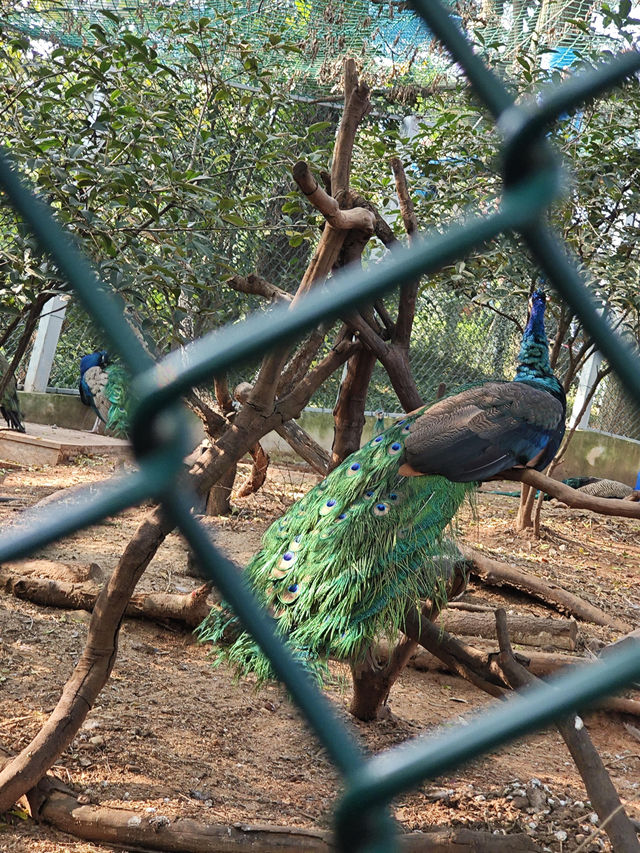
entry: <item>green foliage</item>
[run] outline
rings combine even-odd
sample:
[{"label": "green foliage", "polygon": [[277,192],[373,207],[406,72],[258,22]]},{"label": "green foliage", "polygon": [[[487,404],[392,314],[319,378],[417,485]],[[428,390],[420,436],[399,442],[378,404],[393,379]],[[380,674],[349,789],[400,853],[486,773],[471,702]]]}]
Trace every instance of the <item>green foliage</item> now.
[{"label": "green foliage", "polygon": [[[311,233],[299,207],[283,210],[293,188],[287,176],[294,161],[309,152],[311,162],[326,164],[328,153],[322,146],[333,124],[319,108],[293,103],[273,80],[288,48],[282,36],[266,41],[258,53],[239,39],[230,16],[186,21],[175,6],[155,6],[154,32],[146,36],[131,32],[127,21],[107,10],[91,27],[93,41],[76,48],[40,44],[36,50],[26,36],[1,43],[0,66],[6,93],[0,117],[0,132],[22,172],[29,176],[93,259],[100,275],[121,293],[161,352],[228,321],[241,317],[253,303],[230,291],[223,281],[232,273],[248,273],[260,268],[270,279],[292,290],[303,271]],[[44,289],[64,288],[56,272],[8,206],[0,208],[0,294],[5,324]],[[77,342],[79,356],[97,338],[93,329]],[[158,51],[157,43],[174,47],[170,55]]]},{"label": "green foliage", "polygon": [[[551,134],[551,142],[568,167],[565,197],[550,216],[579,259],[592,291],[614,323],[637,341],[640,334],[640,274],[637,212],[640,188],[640,151],[634,130],[640,105],[640,88],[635,80],[577,115],[563,117]],[[469,210],[488,210],[501,191],[501,178],[495,167],[500,140],[492,120],[477,109],[461,87],[426,96],[413,106],[417,119],[410,139],[395,122],[371,122],[358,139],[356,184],[393,219],[397,236],[403,235],[391,176],[379,170],[380,161],[398,155],[404,163],[413,204],[421,228],[439,231]],[[435,381],[460,381],[456,360],[473,362],[473,354],[483,349],[483,359],[478,365],[480,376],[468,375],[468,380],[508,375],[512,347],[491,329],[492,322],[504,314],[512,318],[512,337],[524,318],[513,308],[529,291],[540,275],[521,251],[514,251],[514,236],[500,236],[478,254],[443,269],[424,282],[415,325],[420,334],[412,342],[412,362],[429,361]],[[567,307],[554,300],[549,309],[552,334],[559,328],[564,345],[558,351],[560,372],[571,382],[588,352],[588,339]],[[556,74],[541,69],[539,58],[521,55],[510,67],[510,75],[518,74],[524,100]]]}]

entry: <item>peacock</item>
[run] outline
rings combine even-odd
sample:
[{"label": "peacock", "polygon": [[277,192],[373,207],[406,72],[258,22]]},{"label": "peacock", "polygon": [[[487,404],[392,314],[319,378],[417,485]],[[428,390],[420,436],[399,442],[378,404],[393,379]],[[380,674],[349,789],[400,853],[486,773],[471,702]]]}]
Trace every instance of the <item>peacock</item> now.
[{"label": "peacock", "polygon": [[[10,429],[24,433],[25,429],[23,422],[17,394],[17,387],[15,377],[11,376],[0,398],[0,411]],[[10,363],[2,353],[0,353],[0,382],[5,377],[10,368]]]},{"label": "peacock", "polygon": [[81,402],[95,410],[97,418],[92,431],[96,431],[100,421],[106,424],[106,428],[118,436],[126,437],[129,425],[127,409],[128,397],[128,377],[124,368],[111,360],[107,352],[103,350],[83,356],[80,362],[80,378],[79,387]]},{"label": "peacock", "polygon": [[[260,551],[250,560],[244,575],[259,600],[275,617],[278,632],[286,638],[296,657],[322,680],[327,656],[357,661],[380,634],[401,630],[408,602],[430,599],[441,606],[447,598],[440,566],[449,541],[444,534],[465,496],[479,483],[514,467],[545,468],[557,450],[564,432],[566,402],[563,388],[551,370],[544,324],[545,294],[537,289],[531,296],[529,318],[523,335],[515,380],[487,382],[419,409],[402,418],[344,461],[266,530]],[[239,675],[255,673],[260,681],[274,676],[270,665],[251,636],[238,625],[231,609],[214,607],[197,630],[200,640],[214,642],[213,659],[231,662]]]}]

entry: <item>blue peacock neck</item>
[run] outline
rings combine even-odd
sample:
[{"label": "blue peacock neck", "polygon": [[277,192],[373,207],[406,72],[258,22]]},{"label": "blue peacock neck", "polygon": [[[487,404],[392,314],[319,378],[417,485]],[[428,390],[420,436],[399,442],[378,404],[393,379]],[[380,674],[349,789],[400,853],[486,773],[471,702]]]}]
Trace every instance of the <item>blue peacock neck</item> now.
[{"label": "blue peacock neck", "polygon": [[518,360],[518,365],[514,381],[524,382],[547,391],[564,401],[564,391],[561,385],[554,375],[549,360],[549,346],[544,323],[545,304],[546,300],[544,294],[540,291],[535,291],[531,298],[531,312],[522,339]]}]

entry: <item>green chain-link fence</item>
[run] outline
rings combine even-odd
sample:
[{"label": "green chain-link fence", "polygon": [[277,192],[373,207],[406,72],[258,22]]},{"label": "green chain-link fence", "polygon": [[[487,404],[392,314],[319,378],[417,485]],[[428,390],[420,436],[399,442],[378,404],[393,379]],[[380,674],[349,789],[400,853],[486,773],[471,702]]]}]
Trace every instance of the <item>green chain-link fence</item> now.
[{"label": "green chain-link fence", "polygon": [[344,790],[335,812],[336,845],[343,851],[388,851],[394,849],[395,829],[387,810],[392,797],[475,756],[615,690],[640,676],[640,653],[637,642],[610,654],[605,663],[590,664],[475,717],[468,725],[447,730],[371,758],[364,755],[326,701],[284,647],[232,565],[220,555],[190,510],[191,496],[177,479],[185,452],[183,417],[177,401],[190,387],[301,334],[327,317],[335,317],[423,274],[440,268],[507,230],[519,234],[549,282],[570,303],[629,394],[640,402],[640,360],[612,331],[594,305],[572,259],[546,223],[546,212],[560,191],[560,169],[545,137],[548,126],[561,114],[599,95],[640,69],[640,54],[631,51],[541,94],[535,103],[515,106],[513,95],[476,55],[442,5],[434,0],[415,0],[418,11],[467,76],[477,95],[493,116],[503,136],[502,161],[504,188],[499,204],[485,215],[473,215],[366,273],[350,273],[301,301],[295,310],[274,309],[269,325],[257,316],[205,336],[154,365],[127,324],[111,294],[56,223],[49,210],[24,186],[6,155],[0,158],[0,185],[112,345],[132,370],[137,403],[132,413],[132,441],[140,468],[98,498],[4,535],[0,541],[0,561],[18,558],[41,546],[149,496],[157,497],[198,556],[203,572],[211,578],[271,659],[274,668],[343,776]]}]

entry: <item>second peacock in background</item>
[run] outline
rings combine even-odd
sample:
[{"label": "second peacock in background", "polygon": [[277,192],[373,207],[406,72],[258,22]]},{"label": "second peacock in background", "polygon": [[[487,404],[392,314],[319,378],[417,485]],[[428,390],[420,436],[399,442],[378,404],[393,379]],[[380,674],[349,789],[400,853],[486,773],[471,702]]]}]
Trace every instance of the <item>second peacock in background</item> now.
[{"label": "second peacock in background", "polygon": [[128,404],[128,375],[122,366],[112,361],[106,351],[98,351],[84,356],[80,362],[80,376],[79,389],[82,402],[93,409],[97,416],[92,432],[96,431],[100,422],[104,423],[107,430],[119,437],[126,437],[129,429]]}]

